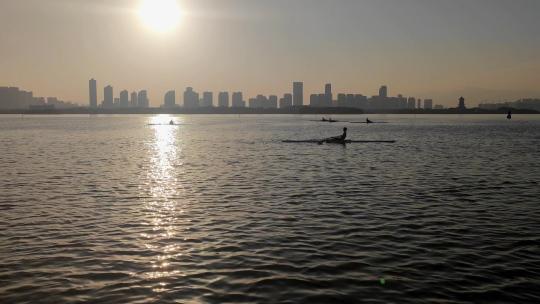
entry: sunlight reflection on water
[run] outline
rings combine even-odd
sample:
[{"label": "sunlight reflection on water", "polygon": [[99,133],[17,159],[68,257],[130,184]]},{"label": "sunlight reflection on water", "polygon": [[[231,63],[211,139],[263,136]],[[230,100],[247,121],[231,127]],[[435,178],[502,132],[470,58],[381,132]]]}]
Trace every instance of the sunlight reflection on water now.
[{"label": "sunlight reflection on water", "polygon": [[[166,245],[168,241],[175,237],[178,231],[175,225],[177,220],[176,215],[183,213],[182,202],[177,199],[182,193],[182,185],[178,182],[177,175],[182,174],[181,165],[176,160],[182,152],[182,145],[179,127],[175,125],[170,125],[171,117],[167,115],[160,115],[150,118],[149,124],[154,132],[154,140],[149,143],[152,154],[150,158],[150,168],[147,179],[150,183],[149,187],[152,198],[147,201],[145,208],[150,215],[153,234],[144,236],[144,241],[150,244],[159,244],[155,250],[159,253],[152,262],[153,271],[145,275],[150,279],[164,279],[171,276],[179,275],[179,271],[171,269],[170,259],[182,255],[178,252],[180,247],[176,245]],[[155,292],[165,291],[165,288],[155,288]],[[160,281],[159,286],[163,287],[167,284]]]}]

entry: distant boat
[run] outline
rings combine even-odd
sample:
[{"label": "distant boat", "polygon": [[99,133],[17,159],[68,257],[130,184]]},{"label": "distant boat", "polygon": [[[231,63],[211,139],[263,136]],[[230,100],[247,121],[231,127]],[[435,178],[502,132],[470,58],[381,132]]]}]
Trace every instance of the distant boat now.
[{"label": "distant boat", "polygon": [[509,110],[507,115],[507,119],[510,120],[512,119],[512,112],[513,111]]}]

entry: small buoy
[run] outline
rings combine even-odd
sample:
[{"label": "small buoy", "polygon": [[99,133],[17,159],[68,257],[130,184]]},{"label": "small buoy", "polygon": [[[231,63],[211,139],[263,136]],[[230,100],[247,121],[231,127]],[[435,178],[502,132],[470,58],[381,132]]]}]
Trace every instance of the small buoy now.
[{"label": "small buoy", "polygon": [[381,285],[385,285],[386,284],[386,280],[384,278],[380,278],[379,281]]}]

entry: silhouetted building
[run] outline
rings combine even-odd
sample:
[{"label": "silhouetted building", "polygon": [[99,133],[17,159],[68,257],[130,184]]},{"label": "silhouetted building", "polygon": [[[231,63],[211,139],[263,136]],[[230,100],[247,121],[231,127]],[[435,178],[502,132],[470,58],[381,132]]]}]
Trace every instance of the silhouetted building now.
[{"label": "silhouetted building", "polygon": [[288,94],[284,94],[283,98],[281,98],[279,104],[279,108],[285,108],[292,107],[293,103],[293,99],[292,94],[286,93]]},{"label": "silhouetted building", "polygon": [[466,110],[465,101],[464,97],[460,97],[459,100],[458,109],[461,110],[465,110],[465,108]]},{"label": "silhouetted building", "polygon": [[388,97],[388,90],[387,86],[384,85],[380,87],[379,92],[379,97]]},{"label": "silhouetted building", "polygon": [[184,96],[184,107],[187,108],[198,108],[199,106],[199,94],[192,89],[194,88],[189,87],[185,89]]},{"label": "silhouetted building", "polygon": [[422,101],[423,100],[419,99],[417,101],[417,109],[422,109]]},{"label": "silhouetted building", "polygon": [[337,97],[337,106],[340,107],[346,107],[347,103],[347,95],[342,93],[339,93]]},{"label": "silhouetted building", "polygon": [[97,100],[97,83],[95,79],[91,79],[90,81],[89,79],[89,107],[92,108],[97,108],[98,105]]},{"label": "silhouetted building", "polygon": [[113,87],[109,85],[104,88],[104,99],[102,105],[102,107],[106,108],[110,108],[113,107],[114,103],[113,91]]},{"label": "silhouetted building", "polygon": [[321,103],[321,106],[324,107],[332,107],[333,105],[333,100],[332,85],[330,84],[326,84],[325,87],[325,96]]},{"label": "silhouetted building", "polygon": [[164,107],[168,108],[172,108],[176,106],[176,97],[174,89],[166,93],[164,97]]},{"label": "silhouetted building", "polygon": [[313,107],[320,107],[319,95],[317,94],[311,94],[310,97],[310,106]]},{"label": "silhouetted building", "polygon": [[293,85],[293,105],[296,106],[303,106],[304,102],[303,97],[303,82],[294,82]]},{"label": "silhouetted building", "polygon": [[229,93],[227,92],[220,92],[218,96],[218,107],[223,108],[228,108],[229,106]]},{"label": "silhouetted building", "polygon": [[271,95],[268,97],[267,106],[266,104],[265,108],[276,109],[278,108],[278,97],[275,95]]},{"label": "silhouetted building", "polygon": [[149,106],[149,101],[146,90],[141,90],[138,94],[138,98],[137,96],[138,102],[138,107],[143,108],[148,108]]},{"label": "silhouetted building", "polygon": [[213,93],[211,92],[204,92],[203,95],[203,97],[200,104],[201,107],[213,107]]},{"label": "silhouetted building", "polygon": [[132,92],[131,95],[131,99],[130,104],[131,102],[131,107],[138,107],[138,96],[137,92]]},{"label": "silhouetted building", "polygon": [[130,106],[129,97],[129,92],[126,90],[124,90],[120,92],[120,107],[123,108],[127,108]]},{"label": "silhouetted building", "polygon": [[410,109],[415,109],[416,107],[416,99],[413,97],[409,97],[408,100],[407,108]]},{"label": "silhouetted building", "polygon": [[245,103],[243,100],[243,96],[242,92],[234,92],[232,95],[232,107],[235,108],[245,108]]},{"label": "silhouetted building", "polygon": [[424,102],[424,109],[428,110],[432,110],[433,108],[433,100],[431,99],[425,99]]}]

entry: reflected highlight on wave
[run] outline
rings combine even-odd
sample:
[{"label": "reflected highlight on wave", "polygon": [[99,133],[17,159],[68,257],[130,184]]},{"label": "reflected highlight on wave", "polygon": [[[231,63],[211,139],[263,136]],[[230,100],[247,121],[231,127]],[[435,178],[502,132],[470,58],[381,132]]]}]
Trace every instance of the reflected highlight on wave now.
[{"label": "reflected highlight on wave", "polygon": [[151,117],[150,124],[154,134],[153,141],[149,141],[149,168],[146,179],[149,183],[143,191],[149,191],[145,205],[145,210],[148,214],[149,224],[152,228],[152,232],[141,235],[146,247],[157,253],[152,260],[152,270],[144,275],[146,278],[160,281],[154,291],[159,292],[165,291],[166,282],[162,281],[169,277],[179,275],[179,271],[174,269],[170,261],[176,257],[182,255],[180,246],[171,243],[178,232],[177,217],[185,211],[181,200],[183,191],[182,184],[177,178],[182,174],[181,164],[178,160],[182,152],[182,142],[180,134],[181,130],[166,126],[172,118],[166,115]]}]

